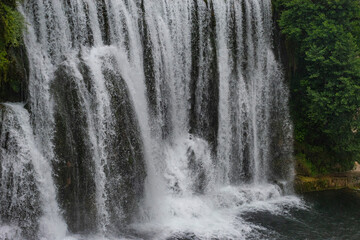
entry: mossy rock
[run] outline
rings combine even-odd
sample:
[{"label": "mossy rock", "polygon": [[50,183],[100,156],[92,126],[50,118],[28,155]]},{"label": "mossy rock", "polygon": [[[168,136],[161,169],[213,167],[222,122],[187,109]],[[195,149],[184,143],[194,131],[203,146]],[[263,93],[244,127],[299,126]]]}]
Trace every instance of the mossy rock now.
[{"label": "mossy rock", "polygon": [[360,189],[360,178],[352,176],[352,172],[345,172],[337,175],[331,175],[315,177],[302,176],[298,175],[295,180],[295,190],[297,193],[301,193],[319,191],[331,190],[347,188],[356,189]]},{"label": "mossy rock", "polygon": [[16,47],[8,49],[8,58],[10,62],[9,67],[7,72],[7,76],[6,81],[0,81],[0,102],[25,102],[27,99],[27,90],[29,74],[29,63],[27,54],[26,50],[24,46]]}]

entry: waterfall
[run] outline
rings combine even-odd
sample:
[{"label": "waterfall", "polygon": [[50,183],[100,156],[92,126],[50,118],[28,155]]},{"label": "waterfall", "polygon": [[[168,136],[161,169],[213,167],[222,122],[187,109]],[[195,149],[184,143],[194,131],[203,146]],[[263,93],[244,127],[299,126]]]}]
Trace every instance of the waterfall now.
[{"label": "waterfall", "polygon": [[[31,234],[31,231],[35,231],[39,228],[39,234],[42,234],[49,239],[60,239],[65,236],[66,230],[66,226],[61,217],[58,205],[55,198],[56,194],[53,179],[52,181],[50,164],[44,157],[39,150],[36,144],[30,123],[29,114],[21,105],[9,104],[5,104],[1,110],[2,125],[1,130],[1,142],[3,143],[1,155],[1,209],[0,211],[5,218],[12,223],[17,223],[27,231],[26,234]],[[37,214],[39,217],[39,221],[34,220]]]},{"label": "waterfall", "polygon": [[93,239],[123,237],[152,239],[183,238],[245,238],[258,229],[241,218],[239,212],[260,207],[275,210],[282,204],[296,204],[297,198],[288,196],[293,176],[292,153],[292,129],[288,109],[288,92],[280,64],[273,46],[271,0],[23,0],[18,8],[27,23],[24,39],[29,61],[29,74],[28,99],[26,104],[3,103],[0,107],[0,180],[0,231],[6,232],[0,238],[38,239]]}]

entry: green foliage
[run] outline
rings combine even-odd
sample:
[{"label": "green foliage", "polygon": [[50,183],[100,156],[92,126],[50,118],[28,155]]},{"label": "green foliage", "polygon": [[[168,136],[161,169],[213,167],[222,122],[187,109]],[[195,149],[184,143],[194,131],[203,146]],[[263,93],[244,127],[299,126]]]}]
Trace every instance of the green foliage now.
[{"label": "green foliage", "polygon": [[312,163],[306,156],[305,154],[299,153],[295,156],[296,160],[296,170],[297,174],[305,176],[309,176],[313,177],[318,175],[319,173],[317,169]]},{"label": "green foliage", "polygon": [[321,172],[347,170],[360,155],[360,92],[360,2],[356,0],[274,0],[275,11],[280,12],[278,22],[282,32],[286,37],[287,44],[293,53],[291,63],[296,63],[296,66],[290,66],[293,70],[291,78],[291,102],[292,114],[295,125],[295,138],[302,146],[307,159]]},{"label": "green foliage", "polygon": [[[13,0],[5,0],[0,3],[0,86],[4,82],[8,81],[7,77],[7,73],[12,60],[9,56],[8,52],[10,48],[14,48],[20,46],[22,43],[22,34],[24,27],[24,21],[23,17],[16,9],[16,5],[17,1]],[[19,85],[15,82],[9,82],[15,92]]]}]

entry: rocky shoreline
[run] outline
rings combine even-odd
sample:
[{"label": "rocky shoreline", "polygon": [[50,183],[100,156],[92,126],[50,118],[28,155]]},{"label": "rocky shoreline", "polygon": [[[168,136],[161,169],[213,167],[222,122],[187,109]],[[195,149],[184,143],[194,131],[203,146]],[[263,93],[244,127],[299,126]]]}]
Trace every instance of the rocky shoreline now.
[{"label": "rocky shoreline", "polygon": [[301,175],[297,175],[294,183],[295,191],[299,193],[330,190],[349,188],[350,189],[360,189],[360,171],[354,170],[352,171],[344,172],[318,176],[314,177],[305,176]]}]

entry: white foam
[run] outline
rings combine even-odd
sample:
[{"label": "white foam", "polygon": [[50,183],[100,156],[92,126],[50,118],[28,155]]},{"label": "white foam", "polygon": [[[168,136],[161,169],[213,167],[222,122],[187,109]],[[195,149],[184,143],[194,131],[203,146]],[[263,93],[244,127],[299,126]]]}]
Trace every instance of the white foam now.
[{"label": "white foam", "polygon": [[187,233],[192,234],[201,239],[209,239],[213,238],[226,239],[243,239],[255,233],[262,228],[246,221],[241,217],[242,214],[250,212],[266,211],[272,214],[285,214],[288,208],[304,208],[303,202],[297,196],[283,196],[279,187],[275,185],[265,184],[267,185],[246,185],[238,187],[232,186],[228,186],[220,188],[205,195],[192,195],[188,196],[170,195],[165,197],[162,201],[162,208],[158,210],[157,215],[143,222],[131,225],[134,229],[146,235],[151,235],[153,239],[165,239],[172,236],[182,235]]}]

